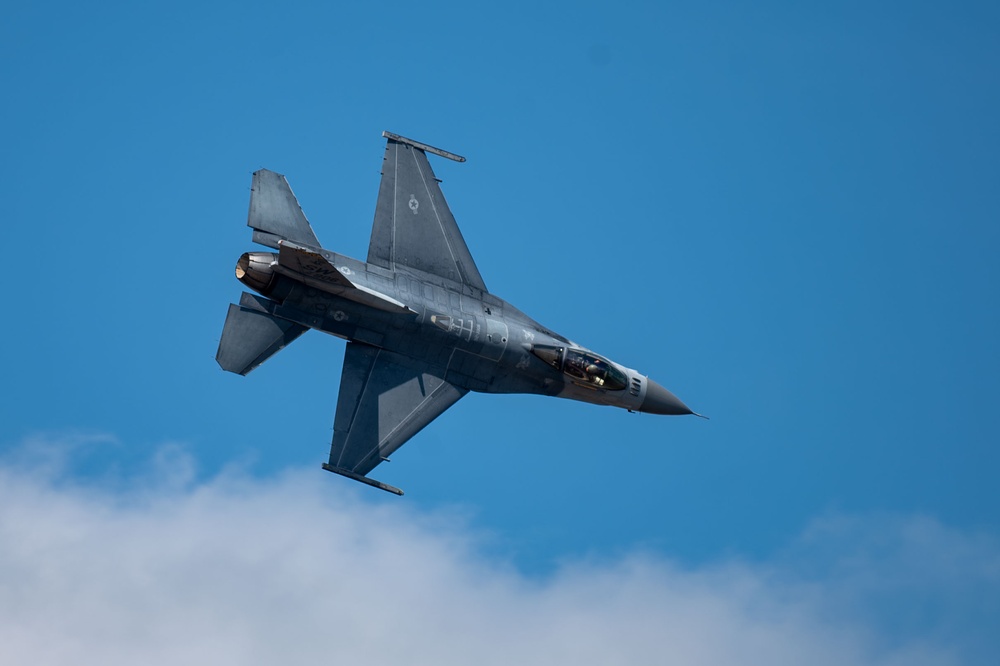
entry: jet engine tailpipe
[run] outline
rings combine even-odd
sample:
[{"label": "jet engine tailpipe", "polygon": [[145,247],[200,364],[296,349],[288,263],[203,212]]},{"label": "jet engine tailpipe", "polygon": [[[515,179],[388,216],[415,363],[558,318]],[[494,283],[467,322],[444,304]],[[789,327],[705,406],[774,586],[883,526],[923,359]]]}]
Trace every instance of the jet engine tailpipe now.
[{"label": "jet engine tailpipe", "polygon": [[277,275],[272,269],[271,265],[277,261],[276,253],[260,252],[248,253],[243,254],[239,259],[236,265],[235,272],[237,279],[255,291],[267,296],[276,282]]}]

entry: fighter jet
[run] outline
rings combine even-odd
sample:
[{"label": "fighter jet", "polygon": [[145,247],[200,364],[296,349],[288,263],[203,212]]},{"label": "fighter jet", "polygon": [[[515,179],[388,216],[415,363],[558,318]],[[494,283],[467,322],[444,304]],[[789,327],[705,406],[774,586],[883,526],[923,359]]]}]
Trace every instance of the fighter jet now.
[{"label": "fighter jet", "polygon": [[347,340],[329,460],[323,469],[402,496],[401,490],[366,475],[468,392],[541,394],[653,414],[682,415],[695,413],[662,385],[545,327],[488,290],[441,191],[426,154],[464,162],[461,156],[385,131],[387,142],[367,260],[361,261],[323,249],[284,176],[264,169],[253,173],[248,220],[253,242],[275,250],[242,253],[235,267],[236,278],[257,294],[243,292],[239,304],[229,306],[216,358],[222,369],[244,376],[308,330],[315,329]]}]

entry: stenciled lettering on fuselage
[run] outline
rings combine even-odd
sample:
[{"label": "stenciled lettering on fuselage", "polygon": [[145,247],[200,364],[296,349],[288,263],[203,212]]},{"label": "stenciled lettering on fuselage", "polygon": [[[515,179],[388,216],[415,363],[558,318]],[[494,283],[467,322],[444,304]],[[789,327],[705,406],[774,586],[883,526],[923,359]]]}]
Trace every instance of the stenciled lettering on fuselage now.
[{"label": "stenciled lettering on fuselage", "polygon": [[430,316],[430,321],[441,329],[449,333],[467,341],[472,341],[474,332],[478,329],[474,318],[467,318],[454,316],[442,313],[432,313]]}]

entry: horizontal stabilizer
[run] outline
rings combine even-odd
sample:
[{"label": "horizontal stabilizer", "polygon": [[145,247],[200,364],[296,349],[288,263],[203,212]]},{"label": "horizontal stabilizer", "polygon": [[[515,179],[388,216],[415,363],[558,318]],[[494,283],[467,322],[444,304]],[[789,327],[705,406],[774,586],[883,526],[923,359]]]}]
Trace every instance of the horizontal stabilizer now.
[{"label": "horizontal stabilizer", "polygon": [[316,247],[320,244],[287,181],[283,175],[263,169],[253,173],[252,188],[248,218],[248,226],[254,229],[253,241],[274,248],[278,248],[278,241],[285,239]]},{"label": "horizontal stabilizer", "polygon": [[224,370],[245,375],[293,341],[308,329],[294,322],[274,316],[263,310],[259,306],[253,307],[230,305],[216,357],[217,362]]}]

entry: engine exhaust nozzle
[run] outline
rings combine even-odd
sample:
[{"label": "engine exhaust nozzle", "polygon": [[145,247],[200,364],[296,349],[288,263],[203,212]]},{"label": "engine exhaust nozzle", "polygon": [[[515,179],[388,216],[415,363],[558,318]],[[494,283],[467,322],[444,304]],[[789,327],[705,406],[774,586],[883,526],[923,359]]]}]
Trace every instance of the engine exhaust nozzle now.
[{"label": "engine exhaust nozzle", "polygon": [[255,291],[267,296],[276,282],[277,275],[272,268],[272,264],[278,260],[275,253],[260,252],[248,253],[243,254],[239,259],[236,265],[235,272],[237,279]]}]

